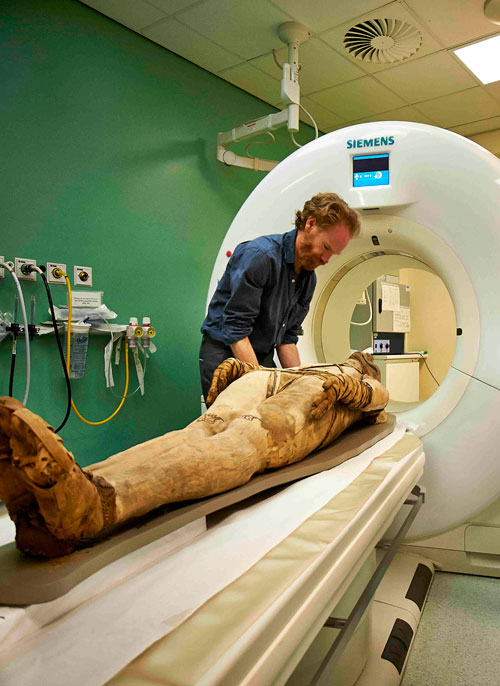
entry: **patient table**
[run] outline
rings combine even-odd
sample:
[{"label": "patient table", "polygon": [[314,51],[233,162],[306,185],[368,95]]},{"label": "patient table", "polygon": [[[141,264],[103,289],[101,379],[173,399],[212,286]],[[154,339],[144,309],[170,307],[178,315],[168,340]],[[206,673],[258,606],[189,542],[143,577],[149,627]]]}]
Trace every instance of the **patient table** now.
[{"label": "patient table", "polygon": [[[234,504],[207,517],[207,525],[200,519],[109,564],[55,600],[26,606],[0,608],[0,686],[43,684],[71,686],[130,686],[168,684],[179,686],[305,684],[312,680],[318,661],[315,636],[328,634],[329,644],[338,636],[332,659],[311,683],[352,684],[374,683],[370,663],[376,661],[384,676],[375,683],[398,683],[432,575],[432,564],[399,559],[395,579],[382,582],[371,601],[381,576],[396,552],[392,549],[376,571],[376,547],[408,497],[419,505],[423,497],[416,486],[423,472],[424,457],[421,442],[401,426],[359,455],[330,470],[250,497],[244,503]],[[6,518],[0,521],[0,544],[10,539],[13,533]],[[386,630],[371,630],[377,604]],[[402,595],[398,602],[382,597],[400,585]],[[310,675],[307,682],[300,670]]]}]

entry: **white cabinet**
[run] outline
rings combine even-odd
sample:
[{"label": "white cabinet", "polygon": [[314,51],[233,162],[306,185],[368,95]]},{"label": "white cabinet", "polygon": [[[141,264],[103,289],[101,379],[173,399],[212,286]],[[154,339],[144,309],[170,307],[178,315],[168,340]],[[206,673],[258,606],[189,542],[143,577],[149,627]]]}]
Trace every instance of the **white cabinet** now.
[{"label": "white cabinet", "polygon": [[419,376],[420,360],[423,359],[421,355],[417,354],[408,353],[399,355],[375,355],[374,360],[381,371],[381,380],[384,386],[389,390],[390,400],[401,402],[419,402]]}]

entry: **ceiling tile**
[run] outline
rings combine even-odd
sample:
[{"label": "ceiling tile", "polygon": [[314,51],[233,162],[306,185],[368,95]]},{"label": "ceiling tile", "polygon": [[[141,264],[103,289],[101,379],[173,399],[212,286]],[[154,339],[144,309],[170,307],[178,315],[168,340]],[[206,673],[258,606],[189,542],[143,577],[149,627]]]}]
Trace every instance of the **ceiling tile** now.
[{"label": "ceiling tile", "polygon": [[320,40],[313,38],[299,48],[299,61],[301,65],[301,70],[299,74],[299,80],[302,94],[306,94],[348,81],[366,75],[361,69]]},{"label": "ceiling tile", "polygon": [[153,6],[143,0],[134,0],[134,2],[123,2],[123,0],[81,0],[87,5],[97,10],[103,14],[134,30],[139,31],[145,26],[165,17],[165,13]]},{"label": "ceiling tile", "polygon": [[367,122],[401,121],[422,123],[432,125],[436,124],[413,107],[409,106],[371,116],[346,122],[342,126],[337,125],[332,127],[326,127],[323,131],[328,132],[341,128]]},{"label": "ceiling tile", "polygon": [[437,38],[444,47],[457,46],[462,43],[472,41],[478,38],[500,32],[500,27],[490,22],[485,16],[483,10],[484,0],[422,0],[405,0],[407,4],[420,20]]},{"label": "ceiling tile", "polygon": [[241,57],[233,54],[218,46],[174,18],[169,18],[143,30],[144,35],[159,44],[209,71],[216,72],[237,64],[241,62]]},{"label": "ceiling tile", "polygon": [[[470,136],[470,139],[493,154],[500,158],[500,129],[498,129],[489,131]],[[500,178],[496,181],[500,184]]]},{"label": "ceiling tile", "polygon": [[[318,39],[312,38],[299,47],[299,60],[301,67],[299,78],[301,93],[305,94],[316,91],[354,79],[364,75],[363,71]],[[253,65],[277,79],[281,79],[281,73],[274,60],[271,52],[250,61]],[[277,58],[280,64],[288,60],[287,48],[285,47],[276,52]]]},{"label": "ceiling tile", "polygon": [[465,136],[471,136],[477,134],[500,129],[500,114],[499,116],[485,119],[479,121],[473,122],[456,127],[454,127],[450,130]]},{"label": "ceiling tile", "polygon": [[368,122],[387,121],[401,121],[423,123],[431,125],[435,123],[428,117],[420,112],[415,107],[409,106],[383,112],[378,114],[356,120],[349,121],[347,125],[351,125]]},{"label": "ceiling tile", "polygon": [[338,125],[326,127],[323,129],[323,133],[325,134],[345,128],[349,124],[342,124]]},{"label": "ceiling tile", "polygon": [[481,87],[476,87],[461,92],[419,103],[417,108],[432,119],[440,126],[447,128],[500,115],[500,104],[496,101]]},{"label": "ceiling tile", "polygon": [[390,88],[411,103],[427,100],[477,86],[477,80],[467,71],[458,64],[445,50],[383,71],[376,74],[376,78],[386,86]]},{"label": "ceiling tile", "polygon": [[236,2],[232,0],[205,0],[205,1],[177,14],[176,18],[227,50],[248,59],[258,56],[282,45],[277,32],[279,25],[289,20],[288,16],[275,7],[266,0],[254,0],[250,2]]},{"label": "ceiling tile", "polygon": [[161,10],[167,15],[169,16],[192,5],[197,3],[200,0],[147,0],[148,3],[156,7]]},{"label": "ceiling tile", "polygon": [[500,102],[500,81],[499,81],[483,86],[483,88],[499,102]]},{"label": "ceiling tile", "polygon": [[[421,23],[399,2],[392,2],[382,7],[377,11],[369,13],[352,21],[320,34],[322,40],[336,49],[348,59],[366,71],[372,73],[387,69],[399,64],[405,63],[440,50],[442,45],[427,31],[425,26]],[[359,22],[369,19],[398,19],[416,28],[422,34],[422,44],[418,51],[407,59],[391,63],[372,63],[364,61],[350,55],[344,47],[343,43],[346,32]]]},{"label": "ceiling tile", "polygon": [[280,83],[254,67],[248,63],[244,63],[218,73],[219,76],[242,89],[271,104],[278,102],[280,98]]},{"label": "ceiling tile", "polygon": [[298,21],[303,23],[315,34],[347,21],[357,16],[362,15],[386,4],[380,0],[334,0],[315,0],[311,2],[304,2],[304,0],[272,0],[273,3]]},{"label": "ceiling tile", "polygon": [[[281,80],[282,71],[274,59],[272,51],[248,61],[250,64],[255,67],[266,73],[270,76],[278,80]],[[282,47],[282,48],[275,50],[276,58],[280,65],[287,61],[287,47]],[[301,51],[303,46],[301,46],[300,51]]]},{"label": "ceiling tile", "polygon": [[387,89],[370,76],[366,76],[341,85],[321,91],[310,96],[310,98],[334,112],[346,120],[351,120],[403,106],[407,104],[400,98]]},{"label": "ceiling tile", "polygon": [[[344,121],[342,118],[329,110],[318,104],[308,98],[301,98],[301,104],[314,118],[319,129],[323,132],[327,126],[341,125]],[[303,110],[301,110],[300,119],[306,123],[312,125],[311,120]]]}]

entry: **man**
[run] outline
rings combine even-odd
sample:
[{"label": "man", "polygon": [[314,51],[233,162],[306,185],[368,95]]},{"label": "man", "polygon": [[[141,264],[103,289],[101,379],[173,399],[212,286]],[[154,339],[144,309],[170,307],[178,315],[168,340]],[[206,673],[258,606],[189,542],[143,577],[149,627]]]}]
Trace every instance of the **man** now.
[{"label": "man", "polygon": [[274,367],[273,356],[276,349],[282,368],[301,365],[296,344],[301,325],[308,311],[316,283],[315,268],[328,263],[332,255],[339,255],[351,239],[360,233],[360,216],[335,193],[322,193],[315,196],[305,203],[303,210],[296,212],[295,229],[286,233],[263,236],[237,246],[218,285],[201,328],[203,338],[200,353],[200,370],[203,393],[206,400],[215,369],[225,359],[233,357],[252,364]]}]

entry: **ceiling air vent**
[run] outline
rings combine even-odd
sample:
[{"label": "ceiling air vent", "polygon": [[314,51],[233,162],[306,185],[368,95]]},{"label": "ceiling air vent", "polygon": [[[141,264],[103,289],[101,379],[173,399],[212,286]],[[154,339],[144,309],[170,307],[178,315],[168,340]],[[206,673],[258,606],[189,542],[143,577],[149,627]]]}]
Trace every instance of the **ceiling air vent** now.
[{"label": "ceiling air vent", "polygon": [[344,46],[351,56],[366,62],[380,64],[397,62],[405,59],[416,53],[422,44],[422,36],[416,28],[398,19],[371,19],[355,25],[344,35]]}]

